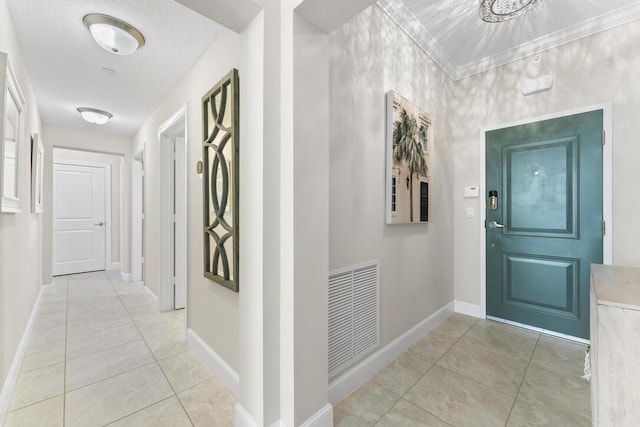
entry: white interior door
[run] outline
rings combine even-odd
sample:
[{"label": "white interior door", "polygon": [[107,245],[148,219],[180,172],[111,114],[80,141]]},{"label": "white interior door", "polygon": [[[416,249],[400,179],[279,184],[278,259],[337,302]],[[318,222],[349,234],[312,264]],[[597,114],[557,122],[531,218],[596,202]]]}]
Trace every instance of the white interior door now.
[{"label": "white interior door", "polygon": [[187,241],[186,218],[186,150],[184,137],[176,137],[174,148],[175,152],[174,161],[174,250],[173,256],[174,258],[174,273],[175,287],[174,308],[177,309],[185,308],[186,304],[187,291],[186,280],[187,275],[186,266]]},{"label": "white interior door", "polygon": [[187,301],[187,265],[186,258],[187,254],[186,191],[186,123],[186,105],[158,128],[158,141],[160,152],[160,207],[159,211],[160,227],[160,257],[161,261],[158,266],[159,285],[158,302],[158,311],[165,311],[185,308]]},{"label": "white interior door", "polygon": [[105,168],[97,167],[63,164],[55,163],[54,168],[54,213],[53,276],[101,270],[105,270]]}]

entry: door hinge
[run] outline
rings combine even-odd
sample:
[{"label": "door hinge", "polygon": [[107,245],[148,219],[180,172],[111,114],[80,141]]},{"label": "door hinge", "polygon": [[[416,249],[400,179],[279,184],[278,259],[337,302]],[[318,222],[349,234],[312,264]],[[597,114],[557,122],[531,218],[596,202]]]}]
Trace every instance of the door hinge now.
[{"label": "door hinge", "polygon": [[145,260],[143,257],[141,260],[142,265],[143,263],[144,265]]},{"label": "door hinge", "polygon": [[602,235],[605,236],[606,234],[606,221],[603,220],[602,223]]},{"label": "door hinge", "polygon": [[603,128],[602,133],[602,143],[603,147],[605,145],[606,137],[606,132]]}]

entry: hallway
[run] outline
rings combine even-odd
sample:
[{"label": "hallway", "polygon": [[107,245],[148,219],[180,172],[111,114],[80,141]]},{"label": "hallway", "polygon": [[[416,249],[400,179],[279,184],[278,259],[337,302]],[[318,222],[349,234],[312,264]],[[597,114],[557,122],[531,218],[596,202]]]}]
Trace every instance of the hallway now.
[{"label": "hallway", "polygon": [[182,426],[232,426],[235,398],[185,343],[185,311],[158,313],[145,294],[141,284],[122,282],[111,274],[96,272],[84,274],[55,277],[52,291],[44,296],[3,427],[24,426]]},{"label": "hallway", "polygon": [[[50,293],[44,296],[4,426],[233,426],[235,398],[185,343],[185,310],[157,314],[140,283],[125,283],[103,272],[57,277]],[[454,314],[429,333],[366,384],[334,408],[335,426],[467,426],[590,425],[589,383],[581,378],[585,346],[490,321]]]}]

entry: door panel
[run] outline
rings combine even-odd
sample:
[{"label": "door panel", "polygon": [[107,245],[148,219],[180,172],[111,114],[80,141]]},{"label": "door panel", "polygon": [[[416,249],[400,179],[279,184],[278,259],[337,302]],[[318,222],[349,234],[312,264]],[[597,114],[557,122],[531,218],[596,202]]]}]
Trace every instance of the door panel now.
[{"label": "door panel", "polygon": [[[487,191],[498,191],[498,209],[486,211],[487,227],[487,315],[539,327],[577,337],[589,338],[589,263],[602,263],[602,110],[587,113],[486,132],[486,172]],[[492,221],[498,224],[493,229],[490,225]]]},{"label": "door panel", "polygon": [[71,274],[105,269],[105,168],[62,164],[54,164],[54,246],[53,275]]},{"label": "door panel", "polygon": [[504,181],[507,185],[507,232],[511,234],[530,234],[538,235],[542,233],[558,237],[559,233],[571,237],[576,237],[575,232],[576,208],[575,204],[577,183],[576,169],[578,151],[574,149],[575,137],[559,141],[540,141],[524,144],[517,144],[503,148],[503,166]]},{"label": "door panel", "polygon": [[503,297],[506,304],[536,311],[564,316],[570,313],[570,317],[577,318],[578,306],[576,299],[578,282],[577,277],[577,268],[579,260],[556,258],[547,258],[509,254],[505,254],[505,260],[503,264],[507,270],[503,275],[506,279],[505,293]]}]

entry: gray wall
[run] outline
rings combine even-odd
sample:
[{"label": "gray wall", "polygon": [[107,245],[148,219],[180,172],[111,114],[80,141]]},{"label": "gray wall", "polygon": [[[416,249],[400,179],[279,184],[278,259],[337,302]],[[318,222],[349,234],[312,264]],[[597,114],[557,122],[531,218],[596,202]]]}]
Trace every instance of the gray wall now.
[{"label": "gray wall", "polygon": [[[380,310],[381,346],[387,344],[453,300],[453,279],[452,164],[450,99],[453,84],[434,62],[422,51],[379,8],[372,6],[331,34],[330,149],[330,205],[329,226],[330,238],[329,265],[332,270],[372,260],[380,260]],[[385,225],[385,93],[393,89],[431,114],[433,119],[432,181],[430,187],[431,218],[429,224]]]},{"label": "gray wall", "polygon": [[[527,58],[463,80],[455,84],[455,97],[450,101],[454,126],[454,165],[455,171],[454,208],[451,213],[454,219],[455,277],[455,299],[480,305],[480,252],[481,214],[474,219],[466,219],[465,214],[467,205],[479,209],[479,199],[462,199],[464,186],[481,184],[479,147],[481,128],[607,102],[613,102],[613,135],[608,136],[609,143],[613,143],[613,225],[613,263],[619,265],[640,266],[640,250],[638,246],[640,231],[637,220],[637,213],[640,209],[640,198],[636,187],[640,179],[640,146],[638,142],[640,123],[637,117],[640,110],[640,86],[637,81],[640,70],[640,22],[634,22],[542,53],[542,61],[535,63]],[[520,93],[520,81],[541,75],[552,73],[554,80],[553,87],[550,91],[525,97]]]}]

